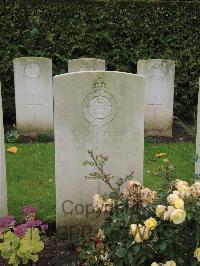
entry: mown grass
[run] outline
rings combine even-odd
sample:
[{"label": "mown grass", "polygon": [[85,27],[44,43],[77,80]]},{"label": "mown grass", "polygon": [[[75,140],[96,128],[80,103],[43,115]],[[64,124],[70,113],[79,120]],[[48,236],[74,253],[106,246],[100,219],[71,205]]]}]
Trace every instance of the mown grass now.
[{"label": "mown grass", "polygon": [[[19,217],[21,207],[27,204],[31,204],[38,208],[40,217],[46,221],[52,222],[55,221],[55,185],[54,162],[54,145],[50,143],[51,144],[16,144],[18,151],[15,155],[7,152],[6,156],[7,168],[8,192],[8,197],[9,213],[18,217]],[[195,145],[189,142],[187,143],[181,143],[159,144],[145,143],[144,166],[144,185],[156,190],[164,184],[164,181],[162,176],[152,174],[152,172],[156,172],[164,157],[160,158],[155,158],[155,154],[159,152],[164,152],[168,154],[167,158],[176,166],[176,177],[179,178],[190,181],[194,176],[194,161],[191,159],[195,151]],[[8,144],[7,148],[14,145]]]}]

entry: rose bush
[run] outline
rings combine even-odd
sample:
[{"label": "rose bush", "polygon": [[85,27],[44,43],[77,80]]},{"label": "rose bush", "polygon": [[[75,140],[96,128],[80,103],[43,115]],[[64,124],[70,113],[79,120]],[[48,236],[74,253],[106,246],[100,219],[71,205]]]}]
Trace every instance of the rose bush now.
[{"label": "rose bush", "polygon": [[191,185],[184,181],[177,179],[169,183],[169,188],[167,192],[164,191],[157,193],[146,187],[134,180],[133,174],[121,179],[115,183],[112,175],[105,173],[104,166],[108,158],[101,155],[96,157],[93,152],[89,152],[92,160],[84,163],[84,165],[96,166],[98,170],[90,175],[99,178],[109,185],[111,192],[106,195],[95,194],[93,200],[94,209],[104,215],[104,219],[102,224],[97,233],[82,241],[80,249],[80,265],[133,265],[154,266],[158,265],[172,266],[179,265],[192,266],[199,265],[200,259],[200,182],[196,181]]}]

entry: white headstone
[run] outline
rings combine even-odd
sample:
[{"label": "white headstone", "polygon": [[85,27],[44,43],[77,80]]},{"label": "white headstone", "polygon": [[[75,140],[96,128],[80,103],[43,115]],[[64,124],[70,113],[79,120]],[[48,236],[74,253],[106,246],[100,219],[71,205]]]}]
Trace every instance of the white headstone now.
[{"label": "white headstone", "polygon": [[26,135],[36,135],[42,133],[53,134],[53,103],[52,80],[52,60],[47,58],[37,57],[21,57],[13,60],[14,68],[15,92],[16,113],[16,117],[17,129],[19,133]]},{"label": "white headstone", "polygon": [[7,207],[7,191],[6,174],[5,155],[4,138],[3,118],[2,106],[1,89],[1,83],[0,85],[0,217],[6,215],[7,215],[8,210]]},{"label": "white headstone", "polygon": [[[195,163],[195,173],[198,178],[200,178],[200,90],[199,92],[198,99],[198,103],[197,120],[197,130],[196,143],[196,147],[197,161]],[[199,89],[200,87],[200,77],[199,79]]]},{"label": "white headstone", "polygon": [[161,59],[151,59],[145,60],[138,61],[137,66],[137,73],[145,77],[145,135],[150,136],[167,136],[171,137],[172,135],[173,112],[174,90],[175,65],[174,61]]},{"label": "white headstone", "polygon": [[144,140],[144,79],[142,76],[119,72],[106,72],[83,72],[60,75],[54,77],[54,102],[55,144],[56,178],[56,198],[57,226],[64,225],[68,222],[75,224],[77,221],[82,220],[87,216],[88,208],[91,210],[91,203],[94,193],[101,193],[105,192],[106,188],[100,181],[92,180],[85,178],[92,170],[82,166],[83,161],[90,158],[87,151],[92,149],[95,154],[101,154],[109,156],[109,160],[106,168],[108,172],[119,178],[134,171],[136,179],[143,183],[143,162]]},{"label": "white headstone", "polygon": [[105,60],[93,58],[80,58],[78,59],[68,60],[68,73],[74,72],[91,71],[105,71]]}]

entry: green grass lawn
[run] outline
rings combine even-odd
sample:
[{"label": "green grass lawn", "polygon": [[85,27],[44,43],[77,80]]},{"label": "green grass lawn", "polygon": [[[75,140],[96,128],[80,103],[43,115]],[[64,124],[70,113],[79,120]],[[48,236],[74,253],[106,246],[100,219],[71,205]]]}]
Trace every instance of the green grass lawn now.
[{"label": "green grass lawn", "polygon": [[[31,204],[39,209],[39,216],[47,221],[55,221],[55,185],[54,162],[54,144],[15,144],[18,148],[17,154],[12,154],[7,152],[6,156],[7,166],[8,190],[8,197],[9,213],[19,218],[20,208],[24,205]],[[194,177],[194,162],[191,158],[195,152],[195,147],[193,143],[186,143],[156,144],[145,143],[144,166],[144,185],[156,190],[163,185],[163,177],[153,175],[148,171],[153,172],[157,169],[164,158],[168,158],[176,167],[175,177],[189,181]],[[159,152],[164,152],[168,154],[168,156],[159,158],[155,158],[155,154]],[[8,144],[7,147],[15,146],[12,144]]]}]

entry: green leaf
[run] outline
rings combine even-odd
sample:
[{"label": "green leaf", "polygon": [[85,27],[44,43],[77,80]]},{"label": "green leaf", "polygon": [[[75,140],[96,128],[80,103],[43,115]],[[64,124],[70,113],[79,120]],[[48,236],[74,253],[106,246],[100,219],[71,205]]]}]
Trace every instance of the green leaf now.
[{"label": "green leaf", "polygon": [[167,246],[166,242],[163,242],[160,246],[160,250],[163,251],[165,251],[167,247]]},{"label": "green leaf", "polygon": [[115,254],[117,257],[122,258],[126,256],[127,252],[127,250],[125,248],[121,247],[120,247],[116,250]]}]

